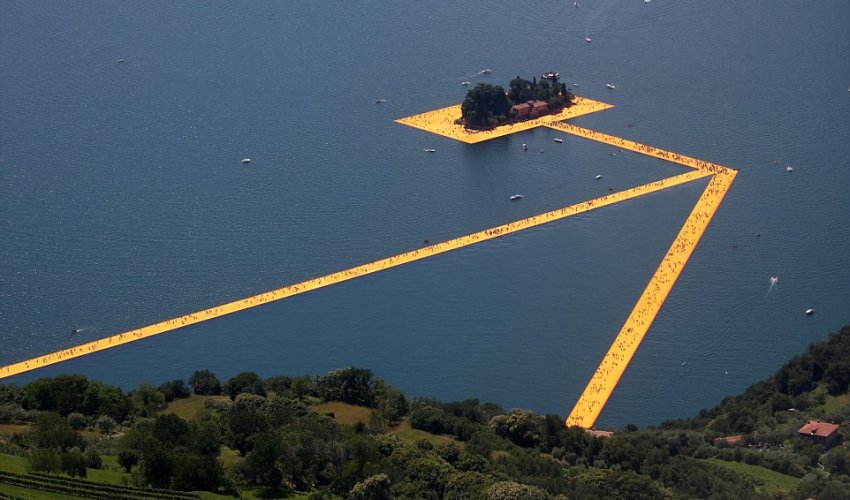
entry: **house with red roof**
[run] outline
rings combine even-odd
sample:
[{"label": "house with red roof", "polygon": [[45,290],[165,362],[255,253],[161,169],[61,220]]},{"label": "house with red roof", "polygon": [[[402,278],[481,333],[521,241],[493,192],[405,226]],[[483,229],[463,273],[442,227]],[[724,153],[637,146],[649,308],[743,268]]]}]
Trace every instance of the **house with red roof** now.
[{"label": "house with red roof", "polygon": [[830,446],[836,443],[838,439],[838,433],[839,425],[815,420],[810,420],[798,430],[798,434],[806,437],[819,444]]}]

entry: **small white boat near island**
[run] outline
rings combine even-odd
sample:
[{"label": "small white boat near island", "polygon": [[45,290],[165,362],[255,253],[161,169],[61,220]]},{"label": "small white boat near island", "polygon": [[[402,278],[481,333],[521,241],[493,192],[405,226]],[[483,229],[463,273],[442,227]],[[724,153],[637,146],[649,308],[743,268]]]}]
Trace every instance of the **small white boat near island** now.
[{"label": "small white boat near island", "polygon": [[516,201],[521,199],[524,197],[520,194],[513,194],[510,198],[511,201]]},{"label": "small white boat near island", "polygon": [[553,141],[557,143],[563,143],[563,139],[559,138],[554,138]]},{"label": "small white boat near island", "polygon": [[425,148],[424,151],[429,153],[433,153],[436,152],[436,149],[432,148]]},{"label": "small white boat near island", "polygon": [[523,150],[528,150],[528,147],[526,143],[523,143],[522,146]]},{"label": "small white boat near island", "polygon": [[596,180],[600,180],[602,177],[602,175],[600,174],[596,175],[595,178]]},{"label": "small white boat near island", "polygon": [[243,158],[240,163],[244,164],[248,164],[252,162],[251,158]]},{"label": "small white boat near island", "polygon": [[610,89],[615,89],[616,87],[615,85],[611,83],[607,83],[605,86]]},{"label": "small white boat near island", "polygon": [[460,83],[462,84],[460,85],[467,86],[471,85],[471,82],[468,81],[464,81]]},{"label": "small white boat near island", "polygon": [[492,73],[492,69],[486,68],[481,71],[482,74],[490,74]]}]

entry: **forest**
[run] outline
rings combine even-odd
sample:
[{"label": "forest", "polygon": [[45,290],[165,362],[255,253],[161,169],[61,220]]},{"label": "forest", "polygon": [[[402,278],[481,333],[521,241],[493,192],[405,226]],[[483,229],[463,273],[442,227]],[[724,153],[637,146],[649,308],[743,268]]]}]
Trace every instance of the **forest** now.
[{"label": "forest", "polygon": [[[25,498],[27,490],[86,498],[202,498],[501,499],[703,498],[850,499],[850,455],[843,434],[850,418],[850,327],[845,327],[789,361],[772,376],[690,418],[664,422],[643,429],[633,425],[612,429],[609,437],[597,437],[580,428],[565,428],[562,417],[503,407],[473,399],[451,402],[408,397],[365,368],[344,368],[319,376],[274,376],[264,378],[253,372],[239,373],[223,382],[209,370],[197,370],[187,379],[140,386],[129,392],[79,375],[62,375],[34,381],[23,386],[0,385],[0,498]],[[837,443],[820,443],[796,431],[811,418],[841,424]]]}]

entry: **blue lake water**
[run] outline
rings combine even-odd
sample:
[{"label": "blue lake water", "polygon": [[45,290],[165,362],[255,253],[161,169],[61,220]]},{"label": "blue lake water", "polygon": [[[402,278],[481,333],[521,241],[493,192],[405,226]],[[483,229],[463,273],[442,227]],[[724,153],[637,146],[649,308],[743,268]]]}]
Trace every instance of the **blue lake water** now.
[{"label": "blue lake water", "polygon": [[[850,35],[850,4],[842,0],[815,2],[588,1],[584,2],[527,1],[519,12],[515,2],[366,2],[3,2],[0,6],[0,364],[6,364],[368,261],[552,209],[683,171],[673,165],[595,143],[540,129],[471,147],[393,123],[393,119],[461,101],[463,81],[500,83],[554,69],[582,95],[612,103],[616,108],[575,120],[577,124],[738,168],[740,174],[600,419],[599,425],[646,424],[693,413],[765,377],[796,352],[850,321]],[[700,181],[445,255],[17,377],[16,384],[59,372],[79,372],[130,388],[141,382],[157,383],[208,367],[223,377],[248,369],[265,375],[319,373],[345,365],[367,366],[408,394],[448,399],[472,397],[566,415],[704,187]],[[506,199],[516,191],[526,196],[517,204]],[[776,275],[779,285],[768,294],[769,277]]]}]

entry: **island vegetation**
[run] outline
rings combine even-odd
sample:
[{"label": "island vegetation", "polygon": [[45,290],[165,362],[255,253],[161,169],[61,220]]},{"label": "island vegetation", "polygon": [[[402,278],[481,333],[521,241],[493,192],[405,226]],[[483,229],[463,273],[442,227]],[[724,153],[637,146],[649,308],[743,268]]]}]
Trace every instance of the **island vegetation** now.
[{"label": "island vegetation", "polygon": [[[539,415],[524,409],[506,409],[474,399],[452,402],[408,398],[365,368],[345,368],[320,376],[278,376],[263,378],[252,372],[240,373],[223,382],[207,369],[194,372],[187,381],[171,380],[158,386],[142,385],[130,392],[78,375],[60,375],[19,386],[0,385],[0,498],[189,498],[512,499],[677,499],[696,498],[799,499],[811,497],[823,500],[850,498],[850,455],[844,435],[850,412],[850,326],[792,359],[773,376],[693,417],[641,429],[633,425],[596,432],[564,427],[561,415]],[[842,424],[829,442],[799,431],[812,419]]]},{"label": "island vegetation", "polygon": [[551,72],[542,74],[539,83],[535,76],[530,82],[518,76],[510,82],[507,93],[502,86],[480,83],[469,90],[461,106],[462,115],[460,122],[468,129],[491,129],[498,126],[539,117],[560,112],[563,108],[572,105],[575,97],[565,84],[559,82],[559,73]]}]

